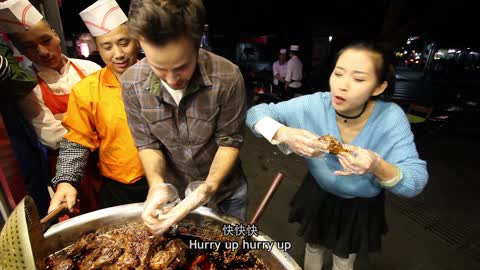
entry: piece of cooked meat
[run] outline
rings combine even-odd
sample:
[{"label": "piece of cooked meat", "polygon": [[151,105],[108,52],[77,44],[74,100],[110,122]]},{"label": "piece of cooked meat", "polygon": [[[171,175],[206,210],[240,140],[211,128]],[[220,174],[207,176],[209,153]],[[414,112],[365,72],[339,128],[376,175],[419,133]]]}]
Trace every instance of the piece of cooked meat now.
[{"label": "piece of cooked meat", "polygon": [[[150,260],[150,266],[153,270],[157,270],[166,269],[171,263],[175,261],[176,258],[180,256],[185,258],[185,254],[188,247],[186,245],[181,239],[173,239],[166,245],[165,249],[160,251],[156,252]],[[177,263],[185,261],[180,259]]]},{"label": "piece of cooked meat", "polygon": [[152,255],[155,246],[164,241],[165,241],[165,238],[151,235],[143,224],[138,227],[134,228],[134,227],[128,229],[126,239],[127,237],[125,248],[127,253],[135,254],[139,260],[139,264],[138,268],[142,269],[147,267],[149,260]]},{"label": "piece of cooked meat", "polygon": [[120,248],[114,247],[104,247],[103,249],[102,247],[100,254],[95,260],[93,264],[94,269],[100,269],[101,267],[108,266],[115,262],[120,255],[122,254],[122,250]]},{"label": "piece of cooked meat", "polygon": [[94,269],[94,263],[96,258],[100,255],[101,251],[100,249],[94,249],[84,257],[78,265],[78,269],[81,270],[89,270]]},{"label": "piece of cooked meat", "polygon": [[110,234],[116,241],[115,245],[119,248],[123,250],[123,252],[113,264],[108,267],[108,269],[116,270],[135,269],[150,269],[149,265],[151,256],[153,255],[154,247],[166,242],[165,237],[161,236],[155,236],[150,233],[143,224],[138,224],[129,226],[104,233],[106,234]]},{"label": "piece of cooked meat", "polygon": [[166,269],[167,266],[174,260],[175,256],[176,255],[172,252],[164,250],[159,250],[161,251],[156,252],[150,260],[150,267],[154,270],[161,270]]},{"label": "piece of cooked meat", "polygon": [[97,234],[95,233],[91,233],[84,236],[78,241],[73,245],[69,247],[65,250],[67,256],[70,257],[75,258],[73,257],[81,256],[86,250],[89,243],[93,241],[95,238]]},{"label": "piece of cooked meat", "polygon": [[91,250],[106,247],[110,247],[115,246],[116,242],[116,238],[113,235],[109,234],[98,234],[95,239],[87,244],[86,248],[87,250]]},{"label": "piece of cooked meat", "polygon": [[74,269],[74,264],[72,260],[73,259],[68,258],[66,259],[61,259],[53,260],[51,261],[52,267],[51,269],[54,270],[70,270]]},{"label": "piece of cooked meat", "polygon": [[328,134],[319,138],[319,140],[321,140],[325,142],[328,146],[329,153],[334,154],[332,155],[337,155],[342,152],[346,152],[347,151],[342,145],[336,138],[329,134]]},{"label": "piece of cooked meat", "polygon": [[167,268],[167,270],[181,269],[185,269],[185,267],[187,264],[187,259],[185,255],[186,255],[186,253],[182,253],[184,254],[181,254],[174,259]]},{"label": "piece of cooked meat", "polygon": [[[171,244],[171,248],[175,251],[176,255],[173,261],[168,265],[167,270],[174,269],[184,269],[187,263],[186,255],[188,247],[187,246],[181,239],[174,239],[168,243]],[[168,249],[168,245],[167,243],[167,247]]]},{"label": "piece of cooked meat", "polygon": [[124,252],[126,253],[122,254],[111,268],[112,269],[135,269],[140,263],[139,257],[134,254],[129,252]]}]

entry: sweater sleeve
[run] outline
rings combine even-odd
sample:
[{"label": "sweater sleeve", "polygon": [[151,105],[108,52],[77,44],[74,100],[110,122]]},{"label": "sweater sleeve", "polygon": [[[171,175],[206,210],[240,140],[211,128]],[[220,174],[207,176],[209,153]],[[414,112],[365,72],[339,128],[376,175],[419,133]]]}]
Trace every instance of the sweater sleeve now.
[{"label": "sweater sleeve", "polygon": [[313,95],[309,95],[303,96],[275,104],[274,103],[257,105],[248,110],[246,121],[247,125],[254,133],[257,137],[261,137],[261,135],[255,131],[254,127],[257,122],[267,117],[269,117],[283,125],[298,128],[303,128],[298,124],[305,119],[302,119],[308,112],[312,108],[311,104],[312,100],[319,101],[319,104],[314,104],[319,107],[321,102],[321,97],[316,94]]},{"label": "sweater sleeve", "polygon": [[410,128],[410,125],[403,111],[398,107],[393,107],[394,113],[393,121],[391,123],[389,139],[392,145],[391,151],[386,158],[387,161],[397,166],[401,170],[403,177],[397,184],[392,187],[386,188],[390,191],[400,196],[407,197],[413,197],[422,192],[426,185],[428,180],[428,174],[425,160],[420,160],[416,147],[413,134]]}]

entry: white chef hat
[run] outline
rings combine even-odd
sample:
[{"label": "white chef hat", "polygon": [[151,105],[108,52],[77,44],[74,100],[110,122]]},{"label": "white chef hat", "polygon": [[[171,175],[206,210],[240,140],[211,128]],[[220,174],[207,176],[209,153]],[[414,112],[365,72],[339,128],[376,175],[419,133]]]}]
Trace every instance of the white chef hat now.
[{"label": "white chef hat", "polygon": [[287,52],[288,51],[284,48],[283,48],[281,49],[280,50],[280,54],[286,54]]},{"label": "white chef hat", "polygon": [[9,0],[0,4],[0,30],[6,33],[13,33],[25,31],[43,19],[42,14],[27,0]]},{"label": "white chef hat", "polygon": [[290,45],[290,51],[299,51],[299,45]]},{"label": "white chef hat", "polygon": [[115,0],[99,0],[88,7],[79,13],[80,16],[86,25],[92,35],[95,37],[105,34],[111,31],[120,25],[127,21],[127,17],[119,6]]}]

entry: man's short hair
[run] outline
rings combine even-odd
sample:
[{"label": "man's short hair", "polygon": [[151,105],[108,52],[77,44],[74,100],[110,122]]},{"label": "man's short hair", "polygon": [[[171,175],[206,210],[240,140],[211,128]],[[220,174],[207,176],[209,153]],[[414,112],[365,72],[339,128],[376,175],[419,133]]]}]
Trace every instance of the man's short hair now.
[{"label": "man's short hair", "polygon": [[141,38],[158,45],[163,45],[172,40],[182,37],[186,37],[190,38],[199,45],[205,20],[206,12],[202,0],[132,0],[130,6],[128,17],[128,21],[129,33],[131,37],[137,39]]},{"label": "man's short hair", "polygon": [[[14,46],[18,48],[20,45],[18,39],[18,37],[19,33],[6,33],[7,37],[11,40]],[[55,31],[48,21],[46,19],[42,19],[36,24],[40,23],[44,23],[48,25],[54,33]]]}]

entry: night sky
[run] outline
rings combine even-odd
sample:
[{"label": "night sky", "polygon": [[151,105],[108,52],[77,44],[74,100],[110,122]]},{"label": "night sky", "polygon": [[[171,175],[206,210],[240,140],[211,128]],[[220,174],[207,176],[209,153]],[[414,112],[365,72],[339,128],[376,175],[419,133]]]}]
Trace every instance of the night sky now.
[{"label": "night sky", "polygon": [[[477,10],[466,1],[458,1],[443,3],[437,1],[407,0],[339,1],[314,1],[298,0],[292,1],[256,0],[204,0],[208,15],[207,20],[214,35],[235,36],[275,34],[291,40],[313,33],[320,35],[350,36],[354,38],[376,38],[388,40],[398,43],[403,42],[411,35],[423,35],[452,42],[461,42],[476,43],[478,39],[474,34],[478,33]],[[96,0],[68,0],[63,2],[61,9],[64,30],[67,37],[71,33],[85,32],[88,31],[77,14]],[[116,0],[124,11],[128,13],[129,0]]]},{"label": "night sky", "polygon": [[[316,7],[312,1],[295,1],[288,2],[268,0],[244,0],[240,1],[224,0],[204,0],[208,16],[207,21],[217,32],[233,32],[237,33],[244,32],[264,34],[290,31],[293,32],[311,24],[327,27],[369,25],[379,25],[383,19],[382,13],[388,5],[388,1],[372,1],[368,4],[360,4],[361,1],[353,1],[347,4],[321,3],[321,7]],[[96,0],[72,1],[62,1],[61,14],[77,14]],[[86,31],[78,16],[62,16],[65,30],[75,32]],[[116,0],[126,13],[128,12],[129,0]],[[378,10],[381,16],[375,16]],[[293,2],[297,5],[292,5]]]}]

